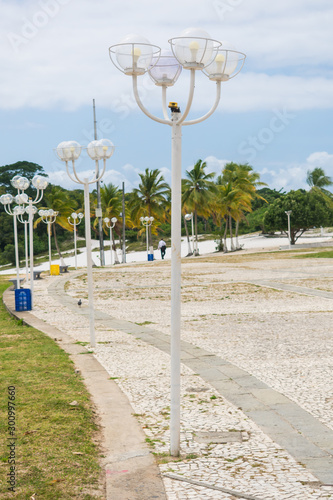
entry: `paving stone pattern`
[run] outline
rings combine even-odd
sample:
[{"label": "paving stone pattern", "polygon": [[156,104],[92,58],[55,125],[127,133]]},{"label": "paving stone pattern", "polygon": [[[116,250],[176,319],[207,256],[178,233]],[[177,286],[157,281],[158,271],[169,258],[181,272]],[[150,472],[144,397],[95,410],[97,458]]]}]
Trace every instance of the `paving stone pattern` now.
[{"label": "paving stone pattern", "polygon": [[[169,391],[170,263],[120,266],[94,271],[97,345],[95,355],[129,398],[135,414],[146,432],[147,439],[160,461],[168,499],[214,498],[305,499],[333,497],[332,427],[333,395],[331,378],[332,358],[332,335],[331,328],[333,297],[328,284],[333,274],[333,266],[328,259],[301,260],[245,259],[223,260],[213,258],[190,260],[183,264],[181,426],[182,461],[168,461],[169,425],[170,412]],[[35,315],[71,335],[75,341],[86,342],[89,349],[89,331],[86,277],[81,273],[49,278],[35,284]],[[228,433],[237,437],[229,440],[213,438]],[[319,289],[308,284],[320,278]],[[213,440],[197,439],[211,434]],[[81,309],[76,305],[79,297],[83,302]]]}]

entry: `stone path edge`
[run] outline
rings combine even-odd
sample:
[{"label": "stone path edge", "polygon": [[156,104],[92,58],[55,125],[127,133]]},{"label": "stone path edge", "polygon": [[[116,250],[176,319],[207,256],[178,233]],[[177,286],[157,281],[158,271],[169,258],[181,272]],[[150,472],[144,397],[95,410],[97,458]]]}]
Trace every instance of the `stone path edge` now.
[{"label": "stone path edge", "polygon": [[[324,485],[333,485],[333,431],[295,403],[245,371],[205,350],[187,342],[181,340],[181,361],[217,390],[225,398],[240,409],[264,431],[270,438],[294,457],[296,461],[302,464]],[[107,314],[100,311],[95,311],[95,322],[105,324],[111,328],[134,334],[143,341],[169,354],[170,350],[170,337],[149,327],[114,318]],[[88,308],[78,308],[75,299],[66,293],[65,286],[66,280],[58,279],[50,285],[49,292],[53,294],[55,299],[67,307],[73,312],[82,315],[89,314]]]},{"label": "stone path edge", "polygon": [[102,463],[105,473],[106,500],[134,500],[151,499],[166,500],[166,495],[161,474],[153,456],[150,451],[145,441],[145,435],[138,422],[133,415],[133,410],[127,398],[114,381],[109,379],[109,374],[92,354],[81,355],[82,349],[70,336],[37,318],[28,311],[19,312],[15,310],[15,297],[12,290],[8,289],[3,293],[3,302],[8,312],[18,319],[22,319],[24,324],[33,327],[47,335],[55,341],[59,347],[68,353],[74,364],[80,371],[93,402],[97,409],[103,438],[102,449],[104,456]]}]

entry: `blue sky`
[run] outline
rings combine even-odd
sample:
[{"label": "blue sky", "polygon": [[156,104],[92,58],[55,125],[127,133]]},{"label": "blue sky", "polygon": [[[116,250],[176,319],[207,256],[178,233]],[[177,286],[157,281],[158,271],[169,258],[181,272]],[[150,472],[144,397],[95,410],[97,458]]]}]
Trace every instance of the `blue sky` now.
[{"label": "blue sky", "polygon": [[[0,53],[2,73],[0,84],[0,123],[1,165],[27,160],[42,165],[53,183],[69,188],[78,187],[72,184],[53,150],[62,140],[76,140],[85,146],[93,139],[93,122],[92,99],[96,101],[98,137],[110,138],[116,147],[114,155],[108,162],[104,182],[119,185],[124,181],[128,191],[138,184],[138,173],[147,168],[161,170],[166,180],[170,183],[171,142],[170,127],[156,123],[145,117],[135,104],[131,87],[131,78],[120,73],[111,63],[107,47],[117,43],[129,33],[138,33],[162,48],[168,48],[168,39],[177,36],[188,27],[202,27],[213,39],[226,40],[248,55],[242,72],[234,79],[222,84],[222,98],[217,111],[204,123],[183,128],[183,175],[199,158],[206,161],[209,170],[219,173],[227,161],[249,163],[271,188],[290,190],[306,186],[306,171],[320,165],[333,179],[333,36],[332,32],[333,6],[331,0],[281,0],[277,3],[264,0],[188,0],[163,2],[150,0],[133,1],[125,0],[1,0],[1,36]],[[199,71],[191,117],[202,116],[214,101],[214,84]],[[154,86],[147,75],[138,80],[142,99],[150,111],[161,116],[160,89]],[[187,95],[188,75],[184,70],[177,83],[168,93],[168,100],[177,101],[183,110]],[[83,174],[93,168],[93,162],[83,156],[78,167]]]}]

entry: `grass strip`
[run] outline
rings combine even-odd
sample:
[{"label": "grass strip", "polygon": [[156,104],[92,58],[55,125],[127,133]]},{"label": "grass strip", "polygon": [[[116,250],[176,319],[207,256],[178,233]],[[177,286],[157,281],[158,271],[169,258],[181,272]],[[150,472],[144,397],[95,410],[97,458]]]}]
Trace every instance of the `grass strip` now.
[{"label": "grass strip", "polygon": [[[67,354],[50,338],[36,329],[24,325],[9,315],[1,301],[0,306],[0,492],[0,498],[39,499],[71,499],[86,500],[104,497],[99,488],[99,481],[101,470],[99,463],[98,430],[94,408],[80,375],[76,374],[74,365]],[[8,387],[15,387],[15,492],[9,491],[10,451],[8,444],[13,442],[8,425],[9,408],[7,402],[13,402],[9,395]],[[0,278],[0,295],[7,287],[9,283]]]}]

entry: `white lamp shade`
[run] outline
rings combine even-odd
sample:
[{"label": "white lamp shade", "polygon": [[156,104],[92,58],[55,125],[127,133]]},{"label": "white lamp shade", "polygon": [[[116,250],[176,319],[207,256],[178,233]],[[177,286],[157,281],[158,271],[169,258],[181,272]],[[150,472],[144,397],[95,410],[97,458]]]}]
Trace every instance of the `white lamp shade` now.
[{"label": "white lamp shade", "polygon": [[63,161],[74,161],[78,159],[81,153],[82,147],[78,142],[74,141],[63,141],[57,146],[56,151],[57,154],[59,158]]},{"label": "white lamp shade", "polygon": [[19,205],[18,205],[13,208],[13,214],[17,216],[18,215],[23,215],[21,214],[25,213],[25,211],[24,207],[23,207]]},{"label": "white lamp shade", "polygon": [[40,176],[34,176],[32,180],[32,184],[36,189],[41,190],[45,190],[48,185],[48,181],[47,178]]},{"label": "white lamp shade", "polygon": [[36,208],[33,204],[31,207],[29,205],[25,207],[25,212],[28,214],[32,213],[31,214],[33,215],[37,213],[37,206]]},{"label": "white lamp shade", "polygon": [[245,61],[246,55],[241,52],[237,51],[229,42],[222,42],[222,46],[218,50],[214,60],[205,68],[203,72],[213,81],[226,81],[235,76],[240,72],[243,66]]},{"label": "white lamp shade", "polygon": [[111,221],[114,225],[117,221],[117,218],[116,217],[112,217],[114,218],[111,218]]},{"label": "white lamp shade", "polygon": [[21,177],[20,175],[16,175],[16,177],[15,175],[11,181],[12,186],[17,189],[18,189],[18,181]]},{"label": "white lamp shade", "polygon": [[88,144],[87,149],[88,154],[93,160],[106,159],[110,158],[112,155],[114,151],[114,146],[112,142],[110,140],[106,139],[102,139],[94,141],[93,141]]},{"label": "white lamp shade", "polygon": [[17,179],[17,188],[22,191],[27,190],[30,185],[30,181],[25,177],[19,177],[21,178]]},{"label": "white lamp shade", "polygon": [[148,69],[151,64],[153,57],[158,58],[160,54],[160,48],[151,44],[146,38],[136,34],[129,34],[118,44],[110,47],[109,52],[111,60],[117,68],[127,75],[143,75]]},{"label": "white lamp shade", "polygon": [[28,203],[28,195],[25,193],[21,193],[15,196],[15,200],[17,204],[24,204]]},{"label": "white lamp shade", "polygon": [[71,216],[75,221],[78,217],[78,214],[74,212],[71,214]]},{"label": "white lamp shade", "polygon": [[191,220],[193,216],[193,214],[186,214],[185,217],[186,220]]},{"label": "white lamp shade", "polygon": [[83,213],[79,213],[78,216],[79,219],[81,220],[84,216],[84,214]]},{"label": "white lamp shade", "polygon": [[196,28],[188,28],[182,32],[181,36],[169,40],[174,56],[185,69],[196,69],[194,70],[202,69],[214,60],[217,50],[221,43],[215,40],[211,39],[210,35],[204,30]]},{"label": "white lamp shade", "polygon": [[110,221],[111,220],[107,217],[106,217],[103,219],[106,224],[108,224]]},{"label": "white lamp shade", "polygon": [[170,50],[162,50],[159,59],[153,58],[152,63],[148,71],[149,75],[156,85],[161,86],[172,86],[177,80],[181,72],[182,67]]},{"label": "white lamp shade", "polygon": [[3,194],[0,198],[0,201],[3,205],[7,205],[12,203],[14,199],[12,195],[8,193],[7,194]]},{"label": "white lamp shade", "polygon": [[46,210],[40,209],[38,212],[39,216],[42,217],[46,215]]}]

